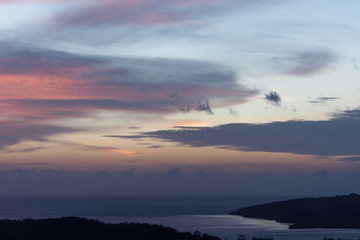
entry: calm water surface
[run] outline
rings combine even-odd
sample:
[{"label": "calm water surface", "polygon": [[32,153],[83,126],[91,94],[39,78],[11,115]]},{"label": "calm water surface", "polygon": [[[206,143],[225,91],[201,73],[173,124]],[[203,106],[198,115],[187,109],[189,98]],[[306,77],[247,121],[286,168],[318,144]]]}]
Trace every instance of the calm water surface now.
[{"label": "calm water surface", "polygon": [[289,230],[285,224],[280,224],[273,221],[243,218],[239,216],[231,216],[226,213],[242,207],[263,203],[294,198],[294,196],[149,196],[134,196],[74,197],[68,196],[64,197],[0,197],[0,219],[19,219],[27,217],[36,218],[43,218],[67,216],[77,216],[91,218],[111,223],[127,222],[144,222],[169,226],[181,231],[200,232],[218,236],[224,239],[233,240],[241,233],[251,239],[252,236],[259,237],[272,237],[276,240],[321,240],[325,237],[346,238],[356,240],[360,238],[360,230],[335,230],[331,229]]}]

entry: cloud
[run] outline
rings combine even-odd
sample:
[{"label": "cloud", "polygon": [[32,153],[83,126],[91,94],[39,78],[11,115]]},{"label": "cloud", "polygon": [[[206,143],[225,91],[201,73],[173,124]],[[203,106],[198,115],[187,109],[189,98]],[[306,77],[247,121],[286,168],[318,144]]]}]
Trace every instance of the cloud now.
[{"label": "cloud", "polygon": [[257,90],[251,90],[239,84],[237,74],[223,66],[208,62],[187,60],[150,58],[130,58],[94,56],[89,56],[35,48],[23,50],[15,47],[11,49],[0,49],[0,82],[2,86],[0,100],[4,107],[0,111],[5,115],[19,116],[23,119],[45,119],[83,116],[95,110],[100,109],[116,111],[129,111],[147,113],[173,113],[181,110],[185,112],[192,111],[202,111],[212,114],[212,109],[209,104],[210,100],[213,107],[223,107],[246,102],[248,98],[257,94]]},{"label": "cloud", "polygon": [[357,70],[359,69],[357,62],[357,59],[355,58],[354,57],[352,61],[353,63],[354,69]]},{"label": "cloud", "polygon": [[90,145],[74,143],[72,142],[60,142],[63,144],[69,145],[74,147],[74,146],[79,148],[91,151],[108,152],[110,152],[123,155],[128,157],[132,157],[136,155],[137,153],[133,151],[125,149],[118,148],[112,147],[102,147]]},{"label": "cloud", "polygon": [[356,162],[360,161],[360,156],[355,156],[357,157],[352,156],[354,157],[349,157],[341,158],[338,160],[343,161]]},{"label": "cloud", "polygon": [[320,73],[324,71],[330,67],[332,63],[336,62],[337,58],[335,54],[330,51],[324,50],[317,50],[313,51],[306,51],[293,53],[290,57],[288,57],[281,59],[276,59],[277,64],[280,71],[286,74],[301,77],[305,77],[313,75]]},{"label": "cloud", "polygon": [[[193,108],[195,111],[202,112],[202,111],[212,115],[214,114],[210,106],[209,101],[204,102],[206,103],[200,103],[202,102],[197,103],[197,105]],[[187,108],[190,109],[191,111],[191,108]]]},{"label": "cloud", "polygon": [[20,149],[10,150],[8,149],[3,152],[7,153],[27,153],[37,151],[43,149],[43,147],[34,147],[32,148],[28,148]]},{"label": "cloud", "polygon": [[309,103],[318,104],[324,104],[330,101],[336,100],[340,99],[337,97],[319,97],[315,100],[314,100],[309,101]]},{"label": "cloud", "polygon": [[104,137],[115,137],[131,139],[151,138],[162,140],[166,142],[174,142],[193,147],[200,147],[211,146],[226,149],[245,151],[276,152],[284,152],[298,154],[305,154],[325,156],[339,156],[360,155],[360,149],[357,144],[360,140],[360,136],[357,130],[360,129],[360,110],[352,110],[334,116],[334,118],[328,121],[297,121],[275,122],[260,124],[237,123],[222,125],[214,127],[201,127],[189,129],[163,130],[152,132],[139,133],[138,135],[127,136],[119,135],[108,135]]},{"label": "cloud", "polygon": [[70,1],[68,2],[72,1],[70,2],[78,1],[82,1],[80,0],[0,0],[0,4],[6,4],[20,2],[34,2],[32,3],[39,2],[46,2],[44,3],[51,2],[63,2]]},{"label": "cloud", "polygon": [[140,127],[134,126],[130,126],[132,127],[128,127],[128,129],[136,130],[140,129]]},{"label": "cloud", "polygon": [[229,114],[232,115],[237,115],[237,111],[236,110],[232,108],[228,108]]},{"label": "cloud", "polygon": [[265,98],[267,102],[272,104],[274,105],[278,105],[278,107],[281,103],[281,98],[279,94],[275,92],[270,92],[267,94],[265,94]]},{"label": "cloud", "polygon": [[47,137],[57,134],[64,133],[69,133],[74,132],[82,130],[78,128],[72,128],[56,126],[52,125],[40,124],[35,124],[30,122],[16,121],[0,121],[0,150],[7,152],[5,153],[20,152],[28,152],[35,151],[41,149],[41,147],[33,148],[28,148],[19,150],[15,150],[7,149],[7,147],[21,143],[23,141],[47,141]]},{"label": "cloud", "polygon": [[[16,40],[39,46],[40,41],[42,46],[47,45],[52,46],[64,43],[75,44],[79,46],[78,50],[83,49],[84,45],[99,47],[99,45],[108,46],[116,43],[117,47],[123,46],[127,48],[129,43],[133,44],[162,39],[166,41],[185,37],[185,39],[194,38],[202,39],[204,36],[197,31],[201,28],[205,29],[221,16],[244,11],[252,11],[263,10],[278,4],[281,0],[271,2],[264,0],[198,0],[194,1],[184,0],[102,0],[18,0],[16,4],[30,13],[16,22],[23,21],[23,25],[18,25],[20,29],[13,28],[10,33],[5,35],[12,37]],[[43,13],[32,18],[31,14],[35,8],[44,9]],[[0,4],[6,4],[13,1],[0,1]]]},{"label": "cloud", "polygon": [[145,27],[154,26],[176,26],[183,25],[191,26],[194,21],[213,15],[217,15],[226,11],[230,11],[234,9],[239,9],[268,4],[267,1],[261,0],[248,1],[246,0],[198,0],[194,1],[182,0],[124,0],[120,1],[108,0],[102,1],[85,1],[76,8],[63,12],[56,17],[53,22],[60,27],[89,27],[109,25],[132,25]]},{"label": "cloud", "polygon": [[163,148],[163,146],[159,145],[151,145],[153,146],[149,146],[148,148],[153,149]]},{"label": "cloud", "polygon": [[55,75],[68,76],[79,70],[95,66],[95,64],[105,63],[107,61],[105,58],[84,56],[58,51],[37,48],[25,49],[7,44],[0,49],[0,71],[1,75],[18,75],[29,74],[39,76]]}]

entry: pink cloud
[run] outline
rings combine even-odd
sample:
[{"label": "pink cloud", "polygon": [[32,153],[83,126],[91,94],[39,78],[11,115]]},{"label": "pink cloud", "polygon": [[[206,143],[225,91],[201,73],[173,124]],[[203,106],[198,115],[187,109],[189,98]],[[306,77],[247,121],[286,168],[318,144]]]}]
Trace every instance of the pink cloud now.
[{"label": "pink cloud", "polygon": [[71,8],[68,8],[52,18],[52,21],[48,19],[45,21],[53,28],[81,27],[87,27],[91,28],[102,25],[133,25],[145,27],[154,26],[192,26],[201,22],[200,20],[207,17],[221,14],[235,9],[258,5],[259,3],[264,4],[270,4],[265,0],[191,0],[100,0],[8,0],[0,0],[0,4],[7,4],[17,2],[30,3],[28,2],[45,3],[58,2],[65,6],[68,2],[72,4]]},{"label": "pink cloud", "polygon": [[108,0],[103,1],[88,1],[81,7],[72,11],[60,14],[54,20],[55,24],[63,27],[68,26],[74,27],[99,25],[106,24],[118,24],[122,25],[126,24],[147,26],[154,25],[182,24],[202,18],[211,14],[215,14],[220,13],[226,10],[231,10],[238,7],[250,6],[254,4],[265,3],[265,0],[256,0],[252,1],[244,0],[196,0],[192,1],[188,0],[124,0],[120,1]]},{"label": "pink cloud", "polygon": [[[88,150],[95,151],[105,152],[109,152],[123,155],[128,157],[132,157],[136,155],[137,153],[134,151],[129,150],[125,149],[116,148],[110,147],[102,147],[86,145],[76,144],[75,145],[81,147],[79,148],[84,148]],[[75,144],[71,144],[73,145]]]},{"label": "pink cloud", "polygon": [[4,52],[0,56],[0,94],[1,114],[6,117],[33,120],[39,120],[84,116],[98,109],[117,111],[129,111],[147,113],[163,113],[168,114],[181,111],[203,111],[211,113],[211,107],[221,107],[241,103],[258,93],[239,84],[235,73],[213,64],[194,61],[163,59],[142,59],[91,57],[38,49]]}]

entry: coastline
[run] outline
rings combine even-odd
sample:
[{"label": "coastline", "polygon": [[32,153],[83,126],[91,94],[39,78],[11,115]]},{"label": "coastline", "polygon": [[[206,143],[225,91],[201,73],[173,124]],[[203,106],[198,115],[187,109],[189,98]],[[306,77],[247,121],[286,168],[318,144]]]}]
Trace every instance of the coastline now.
[{"label": "coastline", "polygon": [[360,222],[358,217],[360,214],[360,195],[353,193],[351,194],[331,197],[309,198],[301,198],[282,201],[273,202],[241,208],[232,212],[228,213],[232,215],[237,215],[249,218],[257,218],[274,220],[280,223],[289,223],[290,221],[289,229],[309,229],[313,228],[328,229],[360,229]]},{"label": "coastline", "polygon": [[[198,231],[230,240],[236,240],[239,234],[245,235],[248,239],[252,237],[271,237],[277,240],[321,240],[325,237],[358,239],[360,235],[360,230],[324,229],[290,229],[285,225],[271,221],[260,219],[247,219],[237,216],[228,215],[227,212],[239,206],[244,206],[278,199],[280,200],[286,197],[246,196],[218,196],[213,198],[208,196],[193,197],[189,196],[180,198],[172,197],[121,197],[117,196],[113,197],[62,197],[36,197],[26,198],[20,196],[18,197],[12,197],[0,198],[0,209],[4,209],[0,214],[1,219],[7,218],[18,219],[29,217],[38,218],[58,217],[75,215],[81,217],[91,218],[106,222],[120,223],[121,222],[141,222],[169,226],[183,232],[191,232]],[[185,215],[180,213],[185,211]]]}]

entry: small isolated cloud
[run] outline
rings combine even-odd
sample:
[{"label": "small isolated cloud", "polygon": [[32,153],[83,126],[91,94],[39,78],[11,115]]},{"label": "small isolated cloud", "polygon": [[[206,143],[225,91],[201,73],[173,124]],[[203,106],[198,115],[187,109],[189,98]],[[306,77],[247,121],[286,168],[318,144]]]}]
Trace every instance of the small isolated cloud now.
[{"label": "small isolated cloud", "polygon": [[281,99],[280,95],[276,92],[270,92],[266,94],[265,95],[265,99],[267,102],[272,104],[275,105],[279,106],[281,103]]},{"label": "small isolated cloud", "polygon": [[158,148],[162,148],[165,146],[158,145],[154,145],[152,146],[147,147],[149,148],[153,148],[154,149]]},{"label": "small isolated cloud", "polygon": [[149,146],[148,148],[153,149],[163,148],[163,146],[159,145],[151,145],[153,146]]},{"label": "small isolated cloud", "polygon": [[324,104],[330,101],[338,100],[340,98],[336,97],[318,97],[317,99],[309,101],[309,103],[316,104]]},{"label": "small isolated cloud", "polygon": [[211,107],[210,106],[209,101],[205,101],[205,103],[197,102],[199,103],[191,104],[191,105],[189,104],[185,107],[179,106],[181,107],[178,107],[182,112],[187,113],[193,111],[201,112],[205,112],[212,115],[214,114]]},{"label": "small isolated cloud", "polygon": [[128,129],[136,130],[140,129],[140,127],[134,126],[130,126],[132,127],[128,127]]},{"label": "small isolated cloud", "polygon": [[358,70],[359,68],[357,63],[357,59],[355,58],[353,58],[353,65],[355,70]]},{"label": "small isolated cloud", "polygon": [[306,51],[293,53],[291,56],[280,59],[276,59],[277,64],[280,71],[286,74],[301,77],[305,77],[313,75],[320,73],[324,71],[330,67],[332,63],[336,62],[337,56],[333,53],[329,51],[323,50],[318,50],[316,51]]},{"label": "small isolated cloud", "polygon": [[206,101],[204,104],[200,102],[198,104],[195,108],[195,110],[200,112],[202,111],[207,112],[207,113],[212,115],[214,114],[210,106],[209,101]]},{"label": "small isolated cloud", "polygon": [[237,111],[236,110],[232,108],[228,108],[229,114],[233,115],[237,115]]}]

